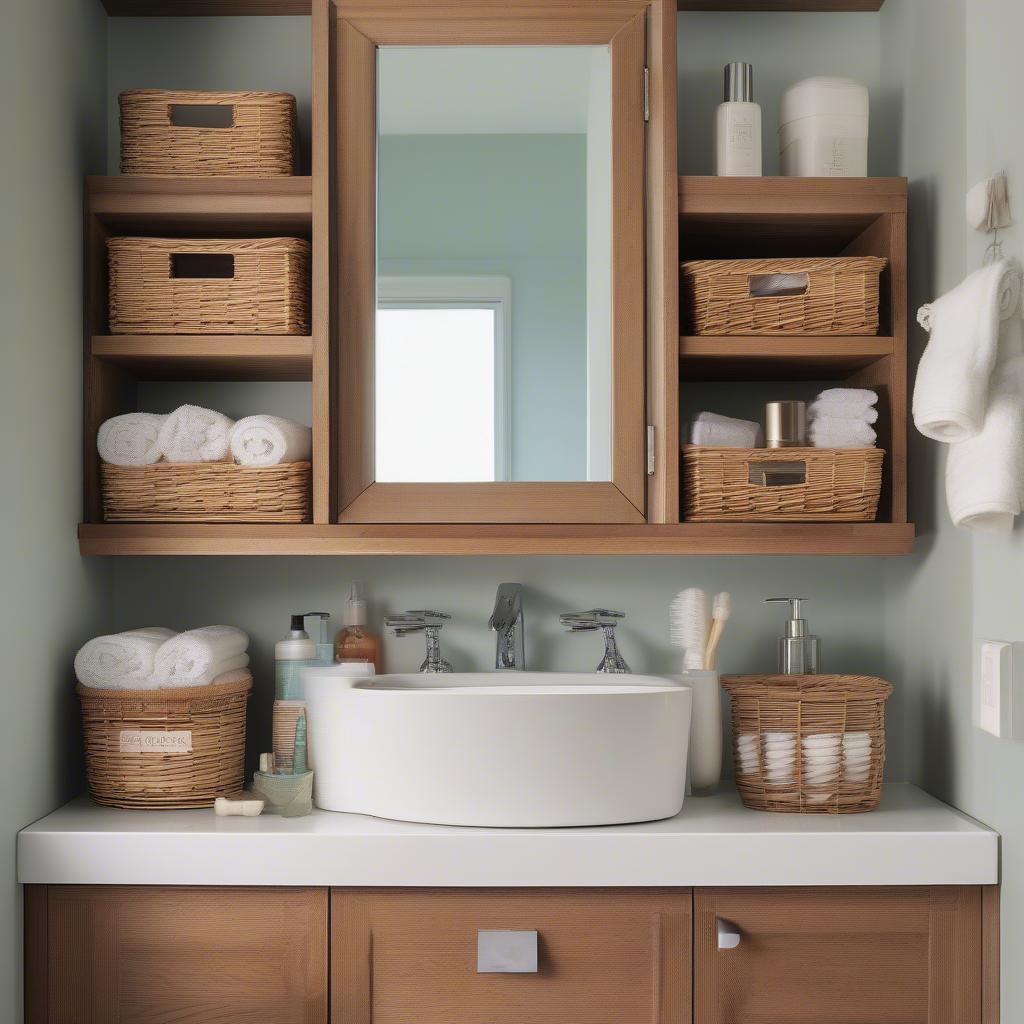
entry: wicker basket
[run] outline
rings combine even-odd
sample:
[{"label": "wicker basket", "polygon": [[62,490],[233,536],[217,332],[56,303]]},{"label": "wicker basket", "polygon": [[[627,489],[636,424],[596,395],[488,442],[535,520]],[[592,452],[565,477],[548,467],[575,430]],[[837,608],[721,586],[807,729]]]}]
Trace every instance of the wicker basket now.
[{"label": "wicker basket", "polygon": [[[121,170],[123,174],[201,176],[244,176],[267,177],[292,175],[295,166],[296,100],[291,94],[268,92],[228,92],[132,90],[120,94],[121,144]],[[231,107],[230,123],[217,128],[174,124],[175,107],[215,107]]]},{"label": "wicker basket", "polygon": [[[688,261],[683,263],[683,307],[691,332],[697,335],[876,335],[879,328],[879,277],[888,260],[877,257],[839,257],[829,258]],[[757,295],[766,283],[757,279],[780,274],[799,275],[792,283],[797,291],[786,294]]]},{"label": "wicker basket", "polygon": [[[754,449],[684,445],[683,450],[684,472],[683,504],[686,521],[750,522],[755,521],[833,522],[874,522],[880,496],[884,451],[880,449],[833,449],[811,448]],[[791,468],[793,478],[803,477],[803,483],[772,484],[771,473],[782,473]]]},{"label": "wicker basket", "polygon": [[170,239],[139,237],[119,237],[108,239],[110,331],[114,334],[244,334],[303,335],[309,331],[310,242],[295,238],[223,239]]},{"label": "wicker basket", "polygon": [[879,802],[885,755],[884,705],[893,688],[888,682],[874,677],[842,675],[791,676],[779,675],[723,676],[722,685],[731,696],[734,758],[737,788],[745,806],[756,810],[809,813],[855,813],[873,810]]},{"label": "wicker basket", "polygon": [[237,793],[243,786],[247,698],[252,686],[252,676],[245,672],[238,681],[199,687],[152,690],[116,690],[75,687],[81,703],[88,787],[92,800],[102,805],[129,808],[186,808],[209,807],[217,797]]},{"label": "wicker basket", "polygon": [[105,522],[302,523],[310,520],[311,462],[298,462],[266,467],[239,466],[229,462],[186,464],[160,462],[144,467],[123,467],[101,462],[101,478]]}]

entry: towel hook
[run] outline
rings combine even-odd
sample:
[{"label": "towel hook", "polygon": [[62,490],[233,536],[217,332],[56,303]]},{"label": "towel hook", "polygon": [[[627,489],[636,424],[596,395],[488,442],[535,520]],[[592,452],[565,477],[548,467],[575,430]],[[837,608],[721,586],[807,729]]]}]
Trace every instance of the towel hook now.
[{"label": "towel hook", "polygon": [[983,257],[983,264],[987,265],[996,260],[1004,258],[1004,251],[999,236],[1000,230],[1009,227],[1013,222],[1010,205],[1006,172],[1001,172],[996,175],[975,185],[967,194],[966,205],[967,222],[975,229],[993,235],[992,240],[986,248]]}]

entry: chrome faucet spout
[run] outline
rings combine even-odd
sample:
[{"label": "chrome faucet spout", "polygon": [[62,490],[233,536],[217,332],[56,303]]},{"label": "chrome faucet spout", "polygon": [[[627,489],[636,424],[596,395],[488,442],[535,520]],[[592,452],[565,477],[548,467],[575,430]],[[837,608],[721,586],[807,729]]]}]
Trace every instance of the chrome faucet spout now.
[{"label": "chrome faucet spout", "polygon": [[525,661],[524,619],[522,601],[522,585],[517,583],[501,583],[497,590],[494,608],[488,624],[490,629],[497,633],[495,667],[499,670],[524,671],[526,666]]}]

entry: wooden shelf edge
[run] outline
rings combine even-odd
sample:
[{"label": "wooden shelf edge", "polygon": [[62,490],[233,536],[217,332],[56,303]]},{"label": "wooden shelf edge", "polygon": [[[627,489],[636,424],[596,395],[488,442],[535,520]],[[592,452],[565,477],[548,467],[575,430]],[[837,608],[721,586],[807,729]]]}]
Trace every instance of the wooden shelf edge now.
[{"label": "wooden shelf edge", "polygon": [[686,175],[679,178],[679,199],[680,215],[722,215],[819,216],[831,213],[872,215],[905,211],[907,198],[907,179],[902,177],[803,177],[765,176],[753,178],[706,175]]},{"label": "wooden shelf edge", "polygon": [[694,523],[673,525],[615,526],[538,526],[516,525],[426,526],[83,524],[79,527],[79,544],[82,555],[461,555],[712,555],[735,554],[762,555],[895,555],[913,552],[915,531],[913,524],[891,523],[766,524]]},{"label": "wooden shelf edge", "polygon": [[[310,0],[102,0],[109,16],[170,16],[243,15],[264,16],[309,15],[311,10]],[[679,11],[808,12],[874,12],[880,9],[885,0],[678,0]]]},{"label": "wooden shelf edge", "polygon": [[879,11],[884,4],[884,0],[678,0],[678,10],[683,11],[724,12],[804,12],[808,13],[849,12],[869,13]]}]

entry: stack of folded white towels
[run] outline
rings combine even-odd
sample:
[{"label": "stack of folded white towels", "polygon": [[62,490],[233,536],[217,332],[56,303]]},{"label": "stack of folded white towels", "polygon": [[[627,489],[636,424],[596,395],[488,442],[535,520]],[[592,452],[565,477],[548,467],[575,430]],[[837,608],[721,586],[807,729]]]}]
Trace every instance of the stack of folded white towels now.
[{"label": "stack of folded white towels", "polygon": [[234,681],[247,670],[249,638],[245,631],[233,626],[213,625],[178,633],[161,627],[149,627],[93,638],[78,651],[74,663],[76,677],[84,687],[127,690],[147,690],[203,686],[218,682]]},{"label": "stack of folded white towels", "polygon": [[232,460],[242,466],[268,466],[308,460],[311,455],[312,441],[310,428],[288,419],[270,415],[254,415],[235,421],[216,411],[192,405],[183,405],[167,416],[143,412],[121,415],[105,421],[98,430],[97,447],[101,458],[107,463],[128,467],[148,466],[162,460],[173,463],[200,463]]},{"label": "stack of folded white towels", "polygon": [[876,446],[877,435],[873,426],[878,420],[877,400],[879,395],[869,389],[843,388],[833,388],[822,391],[808,408],[808,439],[813,447],[834,449],[857,448],[872,448]]}]

